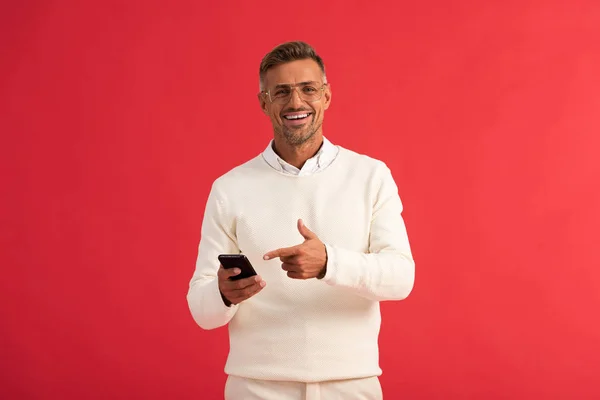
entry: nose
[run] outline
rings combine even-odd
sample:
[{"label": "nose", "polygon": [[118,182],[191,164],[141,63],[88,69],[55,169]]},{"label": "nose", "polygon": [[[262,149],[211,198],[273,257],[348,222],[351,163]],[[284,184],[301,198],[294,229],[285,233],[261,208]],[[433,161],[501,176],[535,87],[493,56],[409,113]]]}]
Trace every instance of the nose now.
[{"label": "nose", "polygon": [[290,99],[288,103],[291,107],[297,108],[300,106],[302,106],[304,102],[303,101],[300,96],[299,89],[297,88],[293,88]]}]

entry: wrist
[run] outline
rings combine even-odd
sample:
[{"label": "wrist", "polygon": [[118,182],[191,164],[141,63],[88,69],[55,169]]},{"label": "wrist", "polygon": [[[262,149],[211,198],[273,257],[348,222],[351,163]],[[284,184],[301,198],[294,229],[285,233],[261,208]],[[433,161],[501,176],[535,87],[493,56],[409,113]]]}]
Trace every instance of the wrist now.
[{"label": "wrist", "polygon": [[325,254],[325,260],[324,264],[322,268],[317,276],[317,279],[322,279],[326,276],[328,259],[327,250],[326,244],[325,246],[324,244]]},{"label": "wrist", "polygon": [[227,307],[231,307],[232,303],[226,298],[220,290],[219,291],[220,295],[222,299],[222,300]]},{"label": "wrist", "polygon": [[317,279],[323,279],[325,277],[327,269],[326,264],[321,270],[317,276]]}]

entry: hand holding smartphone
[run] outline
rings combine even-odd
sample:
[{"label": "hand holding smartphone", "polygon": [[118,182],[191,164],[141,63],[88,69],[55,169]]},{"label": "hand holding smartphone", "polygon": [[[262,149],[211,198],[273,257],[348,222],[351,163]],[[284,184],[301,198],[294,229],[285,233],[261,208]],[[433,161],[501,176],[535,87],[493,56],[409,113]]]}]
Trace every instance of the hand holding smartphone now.
[{"label": "hand holding smartphone", "polygon": [[[219,268],[218,279],[219,289],[223,300],[226,305],[237,304],[253,296],[261,290],[267,284],[257,274],[255,270],[246,256],[241,254],[222,254],[217,256],[222,268]],[[232,270],[237,269],[241,270],[239,274],[234,274]]]}]

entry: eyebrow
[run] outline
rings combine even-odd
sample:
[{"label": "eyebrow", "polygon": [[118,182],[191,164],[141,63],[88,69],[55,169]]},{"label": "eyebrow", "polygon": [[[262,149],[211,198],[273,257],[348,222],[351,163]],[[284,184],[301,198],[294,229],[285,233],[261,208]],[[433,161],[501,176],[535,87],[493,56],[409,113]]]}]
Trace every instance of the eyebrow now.
[{"label": "eyebrow", "polygon": [[[301,85],[314,84],[318,83],[315,81],[306,81],[295,84],[297,85]],[[289,87],[294,85],[291,84],[278,84],[274,87],[276,88],[285,87]]]}]

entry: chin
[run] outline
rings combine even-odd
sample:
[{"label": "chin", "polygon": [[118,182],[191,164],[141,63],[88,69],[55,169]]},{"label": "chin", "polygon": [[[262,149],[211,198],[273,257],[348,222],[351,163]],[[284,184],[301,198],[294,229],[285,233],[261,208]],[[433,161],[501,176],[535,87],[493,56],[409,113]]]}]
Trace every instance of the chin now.
[{"label": "chin", "polygon": [[283,131],[283,135],[288,143],[296,146],[301,145],[305,143],[313,137],[316,131],[312,130],[305,132],[301,131],[297,132],[286,130]]}]

